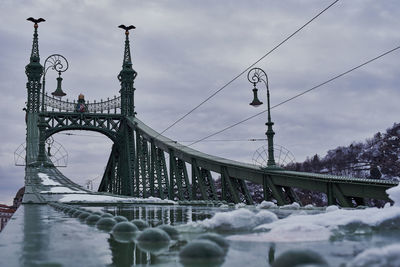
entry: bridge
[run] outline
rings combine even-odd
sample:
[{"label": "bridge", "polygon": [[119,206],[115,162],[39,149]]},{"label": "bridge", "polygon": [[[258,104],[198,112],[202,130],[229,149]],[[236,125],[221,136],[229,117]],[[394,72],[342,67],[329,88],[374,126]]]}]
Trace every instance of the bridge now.
[{"label": "bridge", "polygon": [[[62,55],[52,55],[50,66],[42,66],[40,62],[38,35],[38,22],[34,22],[34,33],[30,61],[26,68],[28,94],[26,112],[27,133],[26,140],[26,153],[25,202],[41,203],[55,200],[39,193],[40,181],[38,173],[47,173],[52,179],[61,179],[66,186],[72,188],[80,187],[67,179],[56,169],[46,153],[45,141],[54,134],[64,131],[76,130],[95,131],[108,137],[113,143],[111,152],[98,191],[108,193],[145,199],[149,197],[181,201],[201,200],[253,204],[253,199],[247,187],[248,182],[262,185],[264,200],[275,201],[281,206],[295,201],[301,203],[293,188],[300,188],[326,194],[329,205],[339,205],[345,207],[352,207],[358,204],[364,204],[364,199],[377,199],[389,201],[385,191],[389,188],[395,186],[398,182],[289,171],[275,165],[273,153],[273,124],[268,113],[268,137],[269,159],[267,167],[256,166],[206,154],[173,141],[149,127],[136,116],[134,101],[134,83],[137,73],[133,68],[130,50],[129,31],[135,27],[122,27],[125,31],[125,42],[122,68],[118,76],[121,85],[120,96],[107,100],[87,103],[81,94],[78,101],[70,102],[48,96],[44,91],[46,71],[51,67],[61,74],[68,67],[68,63],[63,63]],[[221,194],[217,193],[212,172],[221,177]],[[254,85],[263,77],[257,76]],[[63,79],[59,76],[59,86]],[[255,91],[255,101],[259,101]]]},{"label": "bridge", "polygon": [[[269,156],[268,166],[264,167],[235,161],[203,153],[178,143],[152,129],[136,116],[134,101],[134,83],[137,73],[133,68],[130,50],[129,33],[134,27],[122,27],[125,31],[125,42],[122,68],[118,76],[121,85],[120,96],[89,103],[81,94],[77,101],[69,102],[53,97],[63,95],[61,88],[61,73],[69,67],[63,56],[55,54],[46,59],[44,66],[40,64],[38,31],[40,20],[31,19],[34,24],[33,40],[30,59],[25,71],[28,79],[27,88],[26,124],[25,191],[23,203],[10,222],[0,240],[1,253],[0,262],[10,266],[44,264],[53,264],[63,258],[62,263],[68,265],[90,265],[97,266],[103,262],[101,257],[110,252],[104,245],[106,236],[78,226],[77,222],[67,220],[58,214],[58,209],[73,217],[83,218],[97,213],[84,208],[88,205],[152,204],[168,206],[192,206],[201,205],[216,206],[228,203],[242,203],[253,205],[254,201],[248,189],[249,182],[261,185],[264,199],[282,205],[300,201],[293,188],[305,189],[326,194],[328,205],[339,205],[343,207],[353,207],[364,204],[367,199],[390,201],[385,191],[399,183],[392,181],[368,179],[290,171],[275,164],[273,152],[273,124],[268,113],[267,131]],[[108,137],[113,143],[111,151],[98,191],[92,192],[76,184],[61,173],[51,160],[45,148],[46,140],[56,133],[73,130],[95,131]],[[130,246],[107,239],[111,248],[113,261],[132,264],[149,263],[150,256]],[[57,91],[50,97],[45,91],[45,74],[50,67],[60,73]],[[148,221],[164,219],[156,212],[142,212],[138,206],[138,216]],[[171,223],[175,220],[184,221],[188,216],[182,210],[176,213],[172,212],[167,223]],[[92,257],[62,257],[66,247],[72,254],[86,253]],[[216,189],[215,174],[221,177],[221,193]],[[6,258],[4,255],[21,255],[20,259]],[[135,251],[131,256],[122,255],[124,251]],[[191,213],[192,218],[198,215]],[[254,86],[260,77],[256,78]]]}]

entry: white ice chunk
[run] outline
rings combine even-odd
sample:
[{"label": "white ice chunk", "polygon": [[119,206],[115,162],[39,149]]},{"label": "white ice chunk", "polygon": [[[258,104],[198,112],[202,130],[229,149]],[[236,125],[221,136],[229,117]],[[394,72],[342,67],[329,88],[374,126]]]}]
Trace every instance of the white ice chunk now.
[{"label": "white ice chunk", "polygon": [[326,208],[326,212],[328,212],[335,211],[339,209],[339,207],[335,205],[331,205],[327,207]]},{"label": "white ice chunk", "polygon": [[212,218],[208,219],[198,222],[193,222],[194,226],[198,226],[219,231],[240,231],[253,229],[256,226],[262,224],[269,223],[278,219],[274,213],[265,210],[255,213],[247,209],[242,208],[242,209],[235,210],[227,212],[220,212],[215,214]]},{"label": "white ice chunk", "polygon": [[[332,233],[325,227],[311,224],[311,225],[298,225],[281,227],[280,230],[282,232],[277,231],[273,231],[266,233],[255,233],[243,235],[234,235],[226,238],[232,240],[240,241],[263,242],[302,242],[321,241],[328,240]],[[291,218],[295,218],[298,216],[294,216]]]},{"label": "white ice chunk", "polygon": [[291,209],[296,210],[300,208],[300,204],[296,203],[298,202],[293,202],[293,203],[278,207],[281,209]]},{"label": "white ice chunk", "polygon": [[400,266],[400,244],[394,244],[386,246],[375,248],[368,249],[364,251],[358,255],[350,262],[348,266],[357,267],[379,267],[383,266],[388,267],[395,267]]},{"label": "white ice chunk", "polygon": [[274,202],[268,201],[263,200],[263,201],[255,207],[258,209],[264,209],[277,208],[277,206]]},{"label": "white ice chunk", "polygon": [[383,209],[371,208],[360,210],[348,210],[342,209],[320,214],[291,216],[266,224],[256,227],[255,230],[270,230],[269,232],[262,235],[263,241],[273,241],[284,242],[286,237],[288,242],[292,241],[294,239],[297,241],[328,240],[331,235],[333,235],[333,230],[337,230],[340,226],[357,225],[361,227],[390,227],[398,221],[400,217],[400,207],[392,207]]},{"label": "white ice chunk", "polygon": [[308,204],[304,206],[304,209],[310,210],[315,209],[317,208],[315,206],[311,204]]}]

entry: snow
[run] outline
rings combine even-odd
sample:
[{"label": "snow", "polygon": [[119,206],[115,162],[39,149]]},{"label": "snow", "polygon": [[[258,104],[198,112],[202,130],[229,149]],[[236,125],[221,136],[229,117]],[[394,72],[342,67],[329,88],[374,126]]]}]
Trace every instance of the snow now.
[{"label": "snow", "polygon": [[281,206],[281,207],[278,208],[283,209],[291,209],[296,210],[300,208],[300,204],[296,203],[298,202],[293,202],[293,203]]},{"label": "snow", "polygon": [[311,204],[306,204],[308,205],[304,206],[304,210],[305,209],[309,210],[316,209],[316,206],[315,206]]},{"label": "snow", "polygon": [[48,191],[41,191],[42,194],[49,193],[86,193],[85,191],[77,190],[73,190],[67,187],[53,187]]},{"label": "snow", "polygon": [[393,267],[400,266],[400,244],[394,244],[386,246],[368,249],[359,254],[350,262],[348,266],[357,267],[378,267],[382,266],[389,267]]},{"label": "snow", "polygon": [[[394,229],[399,229],[400,213],[400,184],[399,186],[386,190],[390,198],[395,201],[395,205],[391,207],[385,206],[385,208],[369,208],[361,210],[347,209],[340,209],[335,206],[331,206],[327,207],[326,212],[320,214],[291,216],[260,225],[254,228],[255,231],[269,231],[264,233],[253,233],[246,235],[234,236],[230,239],[243,240],[247,240],[264,242],[268,241],[281,242],[306,241],[316,241],[327,240],[334,235],[349,234],[358,234],[369,233],[374,230]],[[251,220],[249,218],[249,225]]]},{"label": "snow", "polygon": [[159,198],[151,197],[143,199],[144,198],[126,198],[111,196],[96,194],[73,194],[69,195],[65,195],[58,201],[63,202],[79,202],[88,203],[92,202],[99,203],[122,203],[120,202],[127,203],[154,203],[173,204],[177,204],[173,201],[169,200],[163,200]]},{"label": "snow", "polygon": [[244,203],[239,203],[235,205],[235,208],[238,209],[246,207],[246,204]]},{"label": "snow", "polygon": [[273,213],[269,211],[262,210],[256,213],[244,208],[233,210],[234,211],[216,213],[212,218],[208,219],[198,222],[192,222],[191,224],[196,227],[202,227],[207,229],[211,229],[219,231],[238,231],[251,230],[256,226],[261,224],[268,223],[278,220],[277,216]]},{"label": "snow", "polygon": [[42,180],[42,185],[54,186],[58,186],[61,185],[61,184],[51,179],[50,179],[48,175],[44,173],[38,173],[39,178]]},{"label": "snow", "polygon": [[388,197],[394,201],[394,206],[399,207],[400,207],[400,183],[398,186],[390,188],[391,189],[386,190],[386,193],[390,196]]},{"label": "snow", "polygon": [[263,201],[255,207],[258,209],[264,209],[277,208],[277,205],[273,202],[269,201],[265,201],[265,200]]},{"label": "snow", "polygon": [[327,206],[325,210],[327,211],[325,212],[329,212],[339,210],[339,207],[335,205],[329,205],[331,206]]}]

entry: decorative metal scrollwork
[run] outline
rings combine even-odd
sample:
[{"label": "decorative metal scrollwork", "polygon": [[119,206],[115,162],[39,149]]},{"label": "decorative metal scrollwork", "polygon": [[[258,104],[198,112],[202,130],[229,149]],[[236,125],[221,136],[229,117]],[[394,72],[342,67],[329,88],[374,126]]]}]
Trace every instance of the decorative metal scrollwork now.
[{"label": "decorative metal scrollwork", "polygon": [[[44,66],[45,71],[46,73],[49,68],[58,72],[64,72],[68,69],[69,65],[68,62],[65,57],[59,54],[53,54],[46,58]],[[50,65],[46,67],[47,63],[51,64]]]},{"label": "decorative metal scrollwork", "polygon": [[253,68],[248,72],[247,77],[249,82],[253,83],[254,87],[256,87],[256,84],[260,82],[264,82],[268,89],[268,77],[267,75],[262,69],[258,68]]},{"label": "decorative metal scrollwork", "polygon": [[[87,110],[89,112],[95,113],[98,112],[109,112],[116,113],[116,110],[121,108],[121,97],[116,97],[103,101],[96,102],[90,103],[86,102]],[[74,112],[76,107],[76,102],[63,101],[51,96],[45,95],[44,101],[46,108],[53,108],[54,110],[70,112]]]},{"label": "decorative metal scrollwork", "polygon": [[[288,150],[288,149],[280,145],[274,144],[274,153],[276,156],[275,161],[277,166],[284,168],[284,167],[288,165],[293,164],[296,162],[294,154]],[[264,168],[268,167],[268,160],[269,156],[268,145],[264,145],[256,150],[253,155],[252,160],[254,165],[260,166]]]}]

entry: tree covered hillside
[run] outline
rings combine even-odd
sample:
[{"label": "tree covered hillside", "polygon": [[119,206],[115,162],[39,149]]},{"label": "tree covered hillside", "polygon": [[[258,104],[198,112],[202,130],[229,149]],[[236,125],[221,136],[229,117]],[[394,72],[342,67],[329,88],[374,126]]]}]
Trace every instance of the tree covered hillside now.
[{"label": "tree covered hillside", "polygon": [[351,176],[363,178],[382,179],[391,179],[400,180],[400,123],[395,123],[392,127],[387,129],[385,133],[376,133],[373,137],[362,142],[355,142],[347,146],[341,146],[328,151],[326,155],[322,158],[317,154],[310,158],[308,158],[302,163],[297,163],[287,166],[288,169],[299,171]]}]

